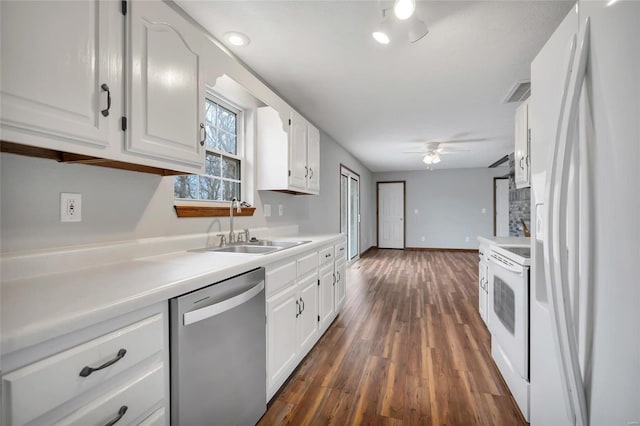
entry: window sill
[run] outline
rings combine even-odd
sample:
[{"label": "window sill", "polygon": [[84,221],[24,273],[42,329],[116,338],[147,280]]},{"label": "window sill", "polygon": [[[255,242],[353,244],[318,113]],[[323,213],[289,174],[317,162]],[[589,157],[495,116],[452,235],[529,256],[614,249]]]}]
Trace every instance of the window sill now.
[{"label": "window sill", "polygon": [[[230,217],[230,207],[195,206],[189,205],[174,205],[178,218],[191,217]],[[255,211],[255,207],[242,207],[241,212],[234,211],[234,217],[253,216]]]}]

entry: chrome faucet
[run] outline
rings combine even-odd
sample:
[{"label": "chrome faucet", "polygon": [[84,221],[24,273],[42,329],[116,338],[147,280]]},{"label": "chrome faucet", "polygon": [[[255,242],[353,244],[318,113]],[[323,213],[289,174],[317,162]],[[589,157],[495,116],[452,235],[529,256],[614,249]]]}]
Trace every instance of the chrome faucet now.
[{"label": "chrome faucet", "polygon": [[235,197],[231,199],[230,206],[230,230],[228,238],[228,243],[230,244],[235,242],[236,237],[234,233],[234,203],[236,204],[237,212],[240,213],[241,211],[241,206],[239,201]]}]

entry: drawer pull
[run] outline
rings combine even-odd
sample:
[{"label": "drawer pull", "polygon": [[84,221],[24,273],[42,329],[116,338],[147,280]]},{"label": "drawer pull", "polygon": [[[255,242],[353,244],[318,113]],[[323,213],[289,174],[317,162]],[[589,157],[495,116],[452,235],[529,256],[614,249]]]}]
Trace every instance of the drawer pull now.
[{"label": "drawer pull", "polygon": [[[82,377],[87,377],[95,371],[101,370],[114,364],[124,357],[127,351],[124,349],[120,349],[117,354],[116,357],[100,366],[96,368],[94,368],[87,366],[84,367],[79,374]],[[126,408],[124,405],[125,410],[126,412]]]},{"label": "drawer pull", "polygon": [[331,257],[331,254],[329,253],[328,252],[325,256],[325,258],[327,258]]},{"label": "drawer pull", "polygon": [[124,405],[120,407],[117,417],[116,417],[104,425],[107,426],[112,426],[118,422],[126,413],[128,409],[129,408],[125,405]]}]

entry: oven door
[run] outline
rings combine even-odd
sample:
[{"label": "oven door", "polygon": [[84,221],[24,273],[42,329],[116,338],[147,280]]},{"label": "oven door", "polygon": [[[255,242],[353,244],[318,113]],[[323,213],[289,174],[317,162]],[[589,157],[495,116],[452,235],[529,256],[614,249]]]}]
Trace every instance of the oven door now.
[{"label": "oven door", "polygon": [[502,263],[490,256],[488,299],[489,304],[488,308],[489,328],[493,338],[500,346],[515,370],[525,379],[529,380],[529,312],[529,279],[528,268],[517,265],[510,265]]}]

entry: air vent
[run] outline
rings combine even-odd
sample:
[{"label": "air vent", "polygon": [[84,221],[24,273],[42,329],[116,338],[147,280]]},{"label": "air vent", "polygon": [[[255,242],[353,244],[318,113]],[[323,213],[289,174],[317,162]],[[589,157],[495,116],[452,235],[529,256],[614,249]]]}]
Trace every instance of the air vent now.
[{"label": "air vent", "polygon": [[503,103],[507,103],[520,102],[526,100],[530,95],[531,87],[531,83],[527,80],[523,80],[515,83],[505,98]]}]

